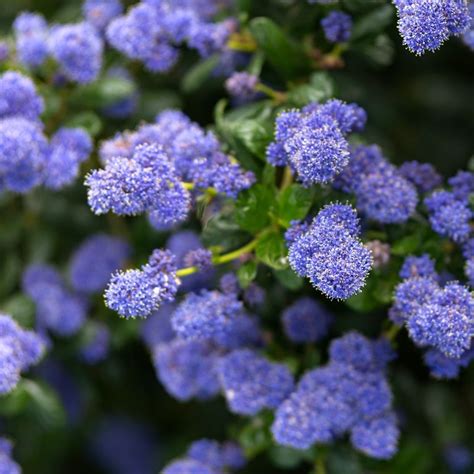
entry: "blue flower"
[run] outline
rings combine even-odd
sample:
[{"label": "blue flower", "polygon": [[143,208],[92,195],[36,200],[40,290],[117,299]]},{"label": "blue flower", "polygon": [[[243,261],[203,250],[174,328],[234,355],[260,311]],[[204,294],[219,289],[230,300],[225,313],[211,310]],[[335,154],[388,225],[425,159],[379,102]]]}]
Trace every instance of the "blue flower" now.
[{"label": "blue flower", "polygon": [[111,274],[122,267],[130,253],[130,247],[126,242],[119,238],[103,234],[96,234],[85,240],[72,255],[69,269],[69,273],[71,284],[76,291],[91,293],[103,290],[110,278]]},{"label": "blue flower", "polygon": [[3,473],[8,474],[21,474],[21,468],[12,458],[12,454],[13,446],[11,442],[7,439],[2,437],[0,440],[0,469]]},{"label": "blue flower", "polygon": [[323,28],[324,33],[327,40],[334,43],[347,42],[350,37],[352,29],[352,18],[348,14],[338,11],[332,11],[320,21]]},{"label": "blue flower", "polygon": [[421,163],[417,161],[407,161],[400,166],[399,171],[406,179],[416,186],[419,191],[423,193],[430,191],[442,184],[442,178],[431,163]]},{"label": "blue flower", "polygon": [[18,193],[25,193],[42,183],[44,175],[44,169],[47,163],[48,145],[46,138],[37,122],[30,121],[20,117],[0,120],[0,148],[2,152],[0,156],[0,180],[6,189]]},{"label": "blue flower", "polygon": [[169,393],[178,400],[184,401],[192,398],[207,399],[216,395],[220,389],[216,371],[217,355],[209,344],[204,341],[176,339],[170,342],[158,344],[153,350],[153,362],[159,379]]},{"label": "blue flower", "polygon": [[474,358],[474,347],[471,347],[470,349],[463,353],[460,358],[454,358],[448,357],[437,349],[430,349],[425,353],[424,358],[425,363],[430,370],[430,374],[434,377],[440,379],[453,379],[458,377],[461,368],[467,367]]},{"label": "blue flower", "polygon": [[15,33],[16,45],[16,52],[19,62],[25,66],[34,68],[41,66],[44,62],[48,55],[48,26],[42,15],[28,12],[23,12],[14,20],[13,27]]},{"label": "blue flower", "polygon": [[89,324],[86,328],[86,341],[81,345],[79,353],[81,360],[88,364],[92,365],[102,361],[107,357],[109,351],[110,339],[110,332],[106,325],[99,323],[94,324]]},{"label": "blue flower", "polygon": [[249,349],[241,349],[232,352],[219,360],[217,369],[220,382],[230,410],[234,413],[249,415],[254,415],[264,408],[276,408],[291,392],[293,388],[293,377],[285,365],[270,362]]},{"label": "blue flower", "polygon": [[32,79],[14,71],[8,71],[0,76],[0,118],[20,117],[30,120],[37,120],[44,109],[44,101],[38,94]]},{"label": "blue flower", "polygon": [[233,97],[241,100],[248,101],[253,99],[256,95],[256,87],[259,82],[259,80],[257,76],[250,74],[246,72],[237,72],[233,74],[226,80],[225,85],[227,92]]},{"label": "blue flower", "polygon": [[147,264],[143,265],[140,270],[134,269],[123,272],[119,271],[113,275],[105,292],[106,305],[117,312],[121,316],[127,318],[146,317],[156,310],[163,302],[173,301],[180,282],[176,276],[175,258],[169,251],[155,250],[151,256]]},{"label": "blue flower", "polygon": [[111,20],[121,14],[123,10],[120,0],[85,0],[82,7],[84,16],[88,23],[92,25],[100,31],[104,30]]},{"label": "blue flower", "polygon": [[400,268],[399,276],[404,279],[416,277],[423,277],[432,278],[435,280],[439,279],[435,269],[435,262],[428,254],[424,254],[418,257],[416,256],[409,256],[405,259],[401,269]]},{"label": "blue flower", "polygon": [[52,29],[49,40],[49,47],[52,55],[60,65],[62,72],[66,75],[69,80],[83,84],[92,82],[96,79],[102,66],[103,41],[92,26],[87,23],[79,23],[61,26],[57,26]]},{"label": "blue flower", "polygon": [[317,301],[308,297],[302,297],[297,300],[283,312],[282,317],[285,333],[290,340],[297,343],[310,342],[315,342],[323,338],[327,335],[329,328],[333,321],[333,316]]},{"label": "blue flower", "polygon": [[78,128],[67,128],[63,127],[55,133],[51,139],[44,181],[45,186],[52,189],[59,189],[67,185],[72,183],[79,173],[79,165],[88,158],[91,152],[93,147],[91,138],[85,130]]}]

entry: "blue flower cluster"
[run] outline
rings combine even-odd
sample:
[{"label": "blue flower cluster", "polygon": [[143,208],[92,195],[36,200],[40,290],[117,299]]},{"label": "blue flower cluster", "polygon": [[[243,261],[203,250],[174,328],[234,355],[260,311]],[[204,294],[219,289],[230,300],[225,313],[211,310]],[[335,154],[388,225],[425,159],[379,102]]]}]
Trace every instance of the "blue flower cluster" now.
[{"label": "blue flower cluster", "polygon": [[49,143],[43,132],[43,127],[38,118],[44,109],[44,100],[38,95],[32,80],[20,73],[8,71],[0,77],[0,189],[4,188],[17,193],[24,193],[41,184],[56,190],[72,183],[79,173],[79,165],[87,159],[92,150],[92,140],[84,130],[77,128],[61,128],[52,137]]},{"label": "blue flower cluster", "polygon": [[112,273],[123,267],[126,260],[129,256],[131,251],[130,247],[123,239],[100,233],[93,235],[85,240],[75,251],[72,256],[69,267],[69,278],[72,286],[76,291],[84,293],[92,293],[102,291],[106,286]]},{"label": "blue flower cluster", "polygon": [[121,316],[127,318],[146,317],[156,310],[163,302],[173,301],[180,282],[176,275],[176,266],[174,254],[166,250],[154,250],[147,263],[139,269],[132,269],[125,271],[120,271],[112,275],[105,293],[105,301],[107,306],[115,311]]},{"label": "blue flower cluster", "polygon": [[[425,347],[433,347],[447,358],[460,359],[470,349],[472,339],[474,335],[474,299],[467,288],[456,282],[449,282],[442,288],[438,283],[439,277],[434,270],[434,264],[427,255],[420,257],[407,257],[400,274],[405,280],[397,286],[395,294],[395,302],[390,312],[390,316],[394,322],[400,325],[405,324],[411,337],[418,346]],[[437,356],[431,351],[430,360],[432,365]]]},{"label": "blue flower cluster", "polygon": [[474,50],[474,4],[473,2],[469,2],[468,6],[470,15],[470,23],[468,29],[463,33],[462,38],[463,42],[472,50]]},{"label": "blue flower cluster", "polygon": [[394,357],[387,340],[372,341],[353,331],[330,343],[330,362],[325,366],[314,369],[304,374],[292,395],[277,408],[271,431],[277,443],[299,449],[306,449],[315,443],[330,443],[349,431],[353,447],[374,458],[387,459],[395,455],[399,433],[396,417],[391,408],[392,395],[385,373],[385,366]]},{"label": "blue flower cluster", "polygon": [[245,415],[254,415],[263,409],[275,409],[283,402],[293,389],[293,378],[287,366],[283,364],[270,362],[260,355],[249,349],[239,349],[232,352],[220,359],[217,366],[218,375],[222,389],[230,410],[234,413]]},{"label": "blue flower cluster", "polygon": [[212,23],[212,17],[218,10],[219,2],[213,0],[204,2],[197,0],[145,0],[130,8],[125,15],[115,18],[108,26],[106,30],[106,38],[113,47],[129,58],[143,62],[146,68],[154,72],[164,72],[172,68],[178,59],[179,53],[177,46],[185,42],[189,47],[197,50],[200,55],[205,57],[222,50],[235,27],[234,21],[228,20],[217,23]]},{"label": "blue flower cluster", "polygon": [[13,28],[15,35],[16,56],[19,62],[27,67],[35,68],[41,66],[47,57],[49,52],[47,43],[49,31],[46,21],[42,15],[26,12],[22,12],[15,20],[13,24]]},{"label": "blue flower cluster", "polygon": [[313,220],[307,231],[299,235],[294,241],[289,244],[289,262],[294,271],[301,276],[307,276],[315,287],[330,298],[341,299],[346,299],[360,291],[372,266],[372,257],[370,252],[359,239],[360,227],[356,212],[350,205],[336,204],[326,205]]},{"label": "blue flower cluster", "polygon": [[48,329],[61,336],[69,336],[78,332],[85,322],[88,304],[87,299],[81,295],[68,289],[59,273],[52,266],[37,264],[33,264],[26,269],[23,275],[23,291],[30,296],[36,305],[36,321],[38,329],[43,330]]},{"label": "blue flower cluster", "polygon": [[185,220],[190,207],[190,194],[183,186],[172,162],[168,155],[158,146],[154,144],[145,144],[137,146],[131,158],[118,156],[108,161],[103,169],[92,171],[87,177],[85,182],[88,189],[88,199],[91,209],[97,214],[103,214],[111,211],[119,215],[134,215],[146,212],[153,213],[162,224],[170,224]]},{"label": "blue flower cluster", "polygon": [[420,193],[425,193],[430,191],[441,185],[442,181],[442,177],[431,163],[421,163],[417,161],[406,161],[399,168],[399,172],[409,181],[414,184]]},{"label": "blue flower cluster", "polygon": [[208,439],[203,439],[195,441],[191,444],[187,452],[186,457],[176,460],[169,464],[162,472],[162,474],[217,474],[236,470],[245,466],[246,461],[243,453],[240,447],[235,443],[229,441],[222,443]]},{"label": "blue flower cluster", "polygon": [[397,9],[398,17],[398,28],[404,43],[410,51],[418,55],[438,49],[449,37],[459,35],[466,31],[470,23],[470,17],[468,5],[464,0],[441,0],[437,1],[429,0],[392,0]]},{"label": "blue flower cluster", "polygon": [[267,159],[273,166],[282,166],[289,165],[293,171],[297,173],[299,180],[305,185],[330,182],[349,164],[349,146],[345,136],[350,133],[362,131],[365,127],[366,113],[362,108],[355,104],[348,104],[336,99],[328,101],[324,104],[311,104],[305,107],[301,111],[292,110],[281,113],[276,119],[275,128],[275,141],[271,143],[267,149]]},{"label": "blue flower cluster", "polygon": [[301,343],[315,342],[322,339],[326,336],[333,321],[333,317],[331,313],[325,309],[323,305],[314,299],[309,297],[301,297],[283,311],[282,320],[285,334],[292,342]]},{"label": "blue flower cluster", "polygon": [[252,74],[245,72],[235,72],[226,80],[225,85],[226,89],[230,96],[236,99],[243,101],[247,101],[251,100],[255,98],[257,94],[256,87],[259,83],[258,77]]},{"label": "blue flower cluster", "polygon": [[[22,328],[8,315],[0,313],[0,395],[8,393],[14,389],[19,382],[21,372],[26,370],[33,365],[37,363],[44,353],[45,347],[43,339],[36,333]],[[0,448],[0,460],[3,455]]]},{"label": "blue flower cluster", "polygon": [[333,43],[338,43],[347,42],[350,38],[352,30],[352,18],[347,14],[340,11],[332,11],[322,19],[321,23],[326,39]]},{"label": "blue flower cluster", "polygon": [[110,332],[107,326],[102,323],[89,323],[86,327],[85,339],[81,345],[79,353],[79,356],[81,360],[90,365],[96,364],[104,360],[108,355],[110,343]]},{"label": "blue flower cluster", "polygon": [[7,474],[21,474],[21,468],[12,458],[13,445],[8,439],[1,437],[0,440],[0,472]]},{"label": "blue flower cluster", "polygon": [[352,148],[348,165],[337,177],[334,183],[334,188],[355,194],[357,201],[356,206],[358,210],[370,219],[382,223],[401,223],[409,219],[415,211],[418,202],[418,198],[415,186],[393,165],[382,155],[380,148],[375,145],[361,145]]},{"label": "blue flower cluster", "polygon": [[82,7],[83,14],[88,23],[94,26],[98,31],[104,31],[107,26],[112,20],[123,12],[123,7],[120,0],[85,0]]},{"label": "blue flower cluster", "polygon": [[[429,219],[433,230],[439,234],[450,238],[457,243],[461,243],[467,240],[471,232],[470,221],[472,220],[473,214],[469,206],[468,199],[458,195],[454,192],[441,190],[437,191],[425,198],[424,203],[429,212]],[[460,187],[457,193],[463,189]]]}]

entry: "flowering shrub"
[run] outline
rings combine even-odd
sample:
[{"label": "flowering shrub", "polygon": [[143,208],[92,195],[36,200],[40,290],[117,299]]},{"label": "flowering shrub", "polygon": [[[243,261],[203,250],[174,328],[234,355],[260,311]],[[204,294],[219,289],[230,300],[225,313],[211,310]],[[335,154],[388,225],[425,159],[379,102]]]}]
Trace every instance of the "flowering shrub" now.
[{"label": "flowering shrub", "polygon": [[73,472],[145,474],[304,473],[472,473],[474,457],[473,405],[474,317],[474,165],[470,155],[472,115],[466,66],[473,48],[474,3],[463,0],[270,0],[94,0],[58,2],[55,8],[36,0],[32,11],[6,11],[0,44],[0,417],[0,470],[1,474]]}]

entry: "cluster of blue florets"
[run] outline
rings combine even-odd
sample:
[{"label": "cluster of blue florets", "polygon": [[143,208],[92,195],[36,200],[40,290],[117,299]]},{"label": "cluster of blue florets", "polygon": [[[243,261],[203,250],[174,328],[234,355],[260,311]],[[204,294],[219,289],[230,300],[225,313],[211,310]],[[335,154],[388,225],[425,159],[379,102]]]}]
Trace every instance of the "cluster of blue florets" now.
[{"label": "cluster of blue florets", "polygon": [[163,470],[163,474],[216,474],[222,472],[232,472],[245,466],[246,462],[242,450],[237,444],[230,441],[222,443],[213,440],[205,439],[194,441],[190,446],[185,457],[172,462]]},{"label": "cluster of blue florets", "polygon": [[331,204],[324,207],[313,220],[309,228],[289,244],[289,262],[294,271],[300,275],[308,277],[313,285],[328,297],[338,299],[347,299],[361,290],[372,265],[372,257],[370,251],[364,246],[359,237],[361,232],[356,212],[350,205],[336,204]]},{"label": "cluster of blue florets", "polygon": [[352,332],[332,342],[330,348],[330,360],[327,365],[312,370],[304,374],[291,396],[278,407],[272,429],[272,433],[278,443],[300,449],[306,449],[315,443],[330,443],[348,431],[355,448],[375,458],[388,459],[396,453],[399,433],[396,416],[391,408],[392,395],[385,373],[385,365],[394,357],[387,340],[371,341],[356,332]]},{"label": "cluster of blue florets", "polygon": [[346,137],[349,133],[362,131],[365,127],[366,117],[365,111],[356,104],[347,104],[334,98],[324,104],[311,104],[305,107],[301,111],[293,110],[281,113],[276,119],[275,128],[275,141],[270,144],[267,150],[267,159],[273,166],[282,166],[289,165],[296,174],[301,182],[306,185],[331,182],[347,165],[349,161],[349,147]]},{"label": "cluster of blue florets", "polygon": [[397,9],[398,17],[398,28],[404,42],[408,49],[418,55],[438,49],[449,37],[460,35],[466,31],[470,23],[470,15],[467,3],[463,0],[392,0]]},{"label": "cluster of blue florets", "polygon": [[84,129],[61,127],[51,138],[49,142],[43,131],[43,126],[40,120],[40,116],[44,109],[43,99],[39,96],[31,79],[19,73],[9,71],[0,76],[0,146],[2,151],[0,157],[0,189],[4,188],[17,193],[25,193],[41,184],[51,189],[57,190],[72,183],[78,177],[80,164],[88,158],[92,150],[92,140]]},{"label": "cluster of blue florets", "polygon": [[21,468],[12,458],[13,444],[7,439],[2,437],[0,440],[0,470],[6,474],[21,474]]},{"label": "cluster of blue florets", "polygon": [[[21,373],[37,363],[43,354],[45,349],[45,344],[43,338],[35,332],[21,328],[9,315],[4,314],[0,314],[0,394],[3,395],[12,391],[16,386],[20,380]],[[0,458],[2,454],[0,448]]]},{"label": "cluster of blue florets", "polygon": [[471,350],[472,340],[474,336],[474,299],[468,289],[456,281],[449,282],[441,286],[440,279],[434,268],[434,263],[427,254],[419,257],[407,257],[399,275],[405,280],[396,287],[394,304],[390,311],[390,316],[395,323],[400,325],[405,324],[410,336],[417,345],[431,348],[426,354],[425,359],[433,374],[439,377],[447,378],[456,376],[460,367],[465,366],[472,357]]},{"label": "cluster of blue florets", "polygon": [[200,55],[206,57],[213,53],[223,50],[228,39],[235,27],[235,23],[231,20],[227,20],[217,23],[212,23],[212,18],[219,9],[219,2],[215,1],[205,2],[182,0],[173,2],[169,1],[144,0],[138,4],[130,8],[127,13],[114,19],[108,26],[106,30],[106,38],[113,47],[131,59],[143,62],[146,68],[154,72],[163,72],[172,68],[178,59],[179,55],[178,45],[185,43],[191,48],[196,49]]},{"label": "cluster of blue florets", "polygon": [[350,37],[352,29],[352,18],[346,13],[338,11],[332,11],[320,22],[327,40],[334,43],[338,43],[347,42]]}]

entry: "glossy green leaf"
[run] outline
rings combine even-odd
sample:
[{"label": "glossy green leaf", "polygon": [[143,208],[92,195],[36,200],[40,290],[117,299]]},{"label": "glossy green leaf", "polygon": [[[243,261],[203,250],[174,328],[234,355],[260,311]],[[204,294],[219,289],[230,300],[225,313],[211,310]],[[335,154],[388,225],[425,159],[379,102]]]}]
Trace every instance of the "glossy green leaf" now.
[{"label": "glossy green leaf", "polygon": [[266,265],[277,270],[282,269],[287,267],[287,249],[283,235],[277,231],[271,231],[262,235],[259,240],[256,249],[256,255],[259,260]]},{"label": "glossy green leaf", "polygon": [[283,190],[278,197],[278,215],[285,225],[289,226],[290,222],[294,220],[300,220],[306,217],[307,214],[311,207],[314,196],[314,191],[310,188],[306,188],[298,184],[292,184]]},{"label": "glossy green leaf", "polygon": [[240,286],[244,289],[248,287],[250,283],[254,280],[257,274],[257,265],[255,261],[251,260],[252,261],[247,262],[240,266],[237,272],[237,276],[239,281]]},{"label": "glossy green leaf", "polygon": [[250,232],[255,233],[259,230],[267,226],[270,220],[269,213],[274,197],[271,188],[259,184],[240,194],[236,202],[236,222],[241,228]]}]

